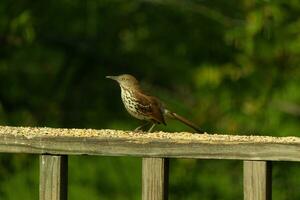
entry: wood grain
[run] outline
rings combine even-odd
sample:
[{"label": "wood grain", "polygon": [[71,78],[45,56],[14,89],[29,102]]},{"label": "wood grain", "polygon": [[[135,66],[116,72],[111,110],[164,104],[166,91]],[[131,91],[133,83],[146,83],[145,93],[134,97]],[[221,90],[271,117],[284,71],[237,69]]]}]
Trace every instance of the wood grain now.
[{"label": "wood grain", "polygon": [[272,176],[271,167],[271,163],[266,161],[244,161],[244,200],[271,200],[272,193],[271,190],[272,186],[272,182],[271,178]]},{"label": "wood grain", "polygon": [[86,155],[125,156],[156,157],[187,158],[220,159],[258,160],[300,161],[300,138],[296,137],[291,138],[287,137],[244,136],[218,135],[202,135],[186,133],[165,133],[161,132],[144,134],[144,133],[129,132],[113,130],[95,130],[73,129],[26,128],[21,128],[15,127],[11,128],[7,127],[2,131],[0,126],[0,152],[15,153],[26,153],[68,155]]},{"label": "wood grain", "polygon": [[68,166],[67,156],[40,155],[40,200],[67,200],[67,182]]},{"label": "wood grain", "polygon": [[143,158],[142,161],[142,200],[167,200],[168,198],[168,179],[169,167],[168,169],[169,160],[166,158]]}]

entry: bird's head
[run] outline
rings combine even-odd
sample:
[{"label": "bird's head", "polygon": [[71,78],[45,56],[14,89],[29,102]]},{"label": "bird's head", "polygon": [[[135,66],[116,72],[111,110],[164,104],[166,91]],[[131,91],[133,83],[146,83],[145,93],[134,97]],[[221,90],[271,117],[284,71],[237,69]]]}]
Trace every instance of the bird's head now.
[{"label": "bird's head", "polygon": [[139,88],[139,83],[137,79],[133,76],[129,74],[121,74],[123,75],[115,76],[107,76],[105,77],[116,81],[120,84],[121,87],[135,89]]}]

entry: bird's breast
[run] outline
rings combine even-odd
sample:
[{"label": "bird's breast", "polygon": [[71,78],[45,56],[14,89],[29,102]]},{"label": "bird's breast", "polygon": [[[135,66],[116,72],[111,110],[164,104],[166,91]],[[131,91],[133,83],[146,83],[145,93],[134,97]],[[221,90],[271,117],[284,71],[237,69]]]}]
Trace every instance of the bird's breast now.
[{"label": "bird's breast", "polygon": [[143,114],[143,112],[138,108],[141,107],[137,104],[139,104],[139,102],[134,92],[134,91],[126,89],[121,87],[121,97],[124,105],[129,114],[138,119],[143,120],[150,120],[151,118],[150,116]]}]

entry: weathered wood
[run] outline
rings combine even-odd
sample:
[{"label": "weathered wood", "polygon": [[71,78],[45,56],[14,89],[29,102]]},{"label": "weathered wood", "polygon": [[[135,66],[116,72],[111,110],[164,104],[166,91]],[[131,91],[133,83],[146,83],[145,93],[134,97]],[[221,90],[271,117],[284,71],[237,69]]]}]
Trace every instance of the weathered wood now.
[{"label": "weathered wood", "polygon": [[67,193],[68,165],[67,156],[44,155],[41,155],[40,158],[40,200],[67,200]]},{"label": "weathered wood", "polygon": [[111,130],[59,129],[43,128],[29,128],[7,127],[4,129],[0,126],[0,152],[15,153],[28,153],[47,154],[70,155],[80,155],[84,154],[93,155],[120,156],[162,157],[185,158],[225,159],[256,160],[267,160],[300,161],[300,138],[296,137],[282,137],[219,135],[180,133],[170,133],[156,132],[147,134],[134,132]]},{"label": "weathered wood", "polygon": [[271,200],[272,194],[271,190],[272,186],[272,182],[271,177],[272,177],[271,166],[271,162],[263,161],[244,161],[244,200]]},{"label": "weathered wood", "polygon": [[168,168],[169,160],[166,158],[143,158],[142,161],[142,200],[167,200],[168,198],[168,180],[169,166]]}]

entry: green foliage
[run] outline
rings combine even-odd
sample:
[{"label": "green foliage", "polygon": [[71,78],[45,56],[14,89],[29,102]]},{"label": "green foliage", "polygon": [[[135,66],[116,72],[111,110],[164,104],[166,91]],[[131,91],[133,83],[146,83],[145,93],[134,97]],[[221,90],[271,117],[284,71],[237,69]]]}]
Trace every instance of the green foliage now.
[{"label": "green foliage", "polygon": [[[121,104],[118,85],[104,79],[105,75],[128,73],[136,75],[150,92],[164,100],[169,108],[192,119],[208,132],[236,134],[256,134],[280,136],[290,135],[299,136],[300,102],[300,2],[296,0],[284,1],[250,1],[146,0],[107,0],[81,1],[77,0],[45,1],[35,2],[30,0],[14,1],[3,0],[0,5],[0,121],[2,125],[92,128],[105,128],[134,129],[139,123],[128,116]],[[69,183],[70,199],[140,199],[140,159],[132,158],[70,157],[70,172]],[[170,191],[170,199],[242,199],[242,173],[241,162],[233,161],[181,160],[171,160]],[[38,161],[35,155],[0,155],[0,199],[38,199]],[[300,176],[297,164],[280,163],[274,165],[273,177],[274,199],[299,199],[300,195],[297,188],[297,182]],[[188,130],[184,125],[168,120],[168,127],[160,126],[160,130],[175,131]]]}]

